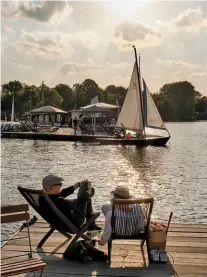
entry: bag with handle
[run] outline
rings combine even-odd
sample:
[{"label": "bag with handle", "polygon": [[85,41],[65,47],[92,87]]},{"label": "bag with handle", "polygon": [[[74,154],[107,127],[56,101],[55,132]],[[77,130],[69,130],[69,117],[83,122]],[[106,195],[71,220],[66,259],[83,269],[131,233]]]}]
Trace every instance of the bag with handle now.
[{"label": "bag with handle", "polygon": [[85,262],[88,258],[88,254],[87,250],[84,246],[81,241],[79,241],[77,242],[71,243],[67,248],[63,254],[63,256],[65,259],[80,262]]},{"label": "bag with handle", "polygon": [[106,262],[108,261],[108,257],[106,253],[103,251],[94,247],[93,241],[83,241],[82,243],[87,250],[88,256],[94,261],[98,261],[102,262],[100,261]]},{"label": "bag with handle", "polygon": [[168,231],[173,214],[171,211],[169,218],[168,223],[167,225],[160,223],[154,222],[150,222],[148,233],[149,235],[149,248],[152,249],[158,248],[163,250],[166,248],[167,236]]},{"label": "bag with handle", "polygon": [[95,241],[91,240],[93,241],[80,241],[73,243],[70,244],[63,254],[63,256],[65,259],[79,262],[84,262],[89,259],[95,261],[100,261],[107,262],[108,258],[107,254],[105,252],[98,249],[94,247],[95,243]]}]

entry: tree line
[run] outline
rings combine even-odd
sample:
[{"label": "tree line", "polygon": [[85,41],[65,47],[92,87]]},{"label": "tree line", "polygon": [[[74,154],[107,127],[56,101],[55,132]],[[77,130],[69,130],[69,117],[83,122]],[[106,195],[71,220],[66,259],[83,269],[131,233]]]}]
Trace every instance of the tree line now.
[{"label": "tree line", "polygon": [[[14,94],[15,104],[15,109],[16,117],[20,118],[28,111],[42,106],[43,104],[57,107],[66,111],[88,105],[93,97],[98,96],[100,102],[104,102],[116,105],[118,101],[120,106],[122,106],[126,95],[127,89],[122,86],[109,85],[104,89],[99,86],[93,79],[87,79],[80,83],[76,83],[71,87],[66,84],[59,84],[52,88],[43,83],[39,86],[29,85],[16,80],[2,85],[1,98],[1,119],[10,118],[12,99]],[[190,82],[182,81],[163,85],[159,92],[152,94],[152,96],[159,111],[164,121],[187,121],[207,119],[207,97],[198,92]]]}]

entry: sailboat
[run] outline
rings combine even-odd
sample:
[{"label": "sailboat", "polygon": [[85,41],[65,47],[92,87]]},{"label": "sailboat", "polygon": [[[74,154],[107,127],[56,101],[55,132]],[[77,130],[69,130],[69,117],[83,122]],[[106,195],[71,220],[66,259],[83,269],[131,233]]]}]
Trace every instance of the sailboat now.
[{"label": "sailboat", "polygon": [[[127,93],[125,98],[124,103],[120,112],[116,123],[116,127],[124,129],[126,133],[134,135],[129,138],[124,137],[120,138],[116,138],[98,139],[101,144],[125,144],[141,146],[141,145],[145,145],[164,146],[170,138],[169,132],[167,129],[155,104],[148,88],[143,78],[141,86],[140,59],[139,55],[139,65],[137,59],[137,54],[135,46],[133,46],[135,54],[135,62],[130,82]],[[154,130],[160,131],[166,133],[166,136],[160,135],[158,131],[156,135],[151,133],[155,133]]]}]

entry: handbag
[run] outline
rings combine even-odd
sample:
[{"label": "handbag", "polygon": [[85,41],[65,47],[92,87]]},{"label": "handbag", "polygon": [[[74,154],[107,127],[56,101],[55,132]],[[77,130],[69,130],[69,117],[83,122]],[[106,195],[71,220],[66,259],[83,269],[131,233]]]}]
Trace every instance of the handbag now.
[{"label": "handbag", "polygon": [[83,245],[87,250],[88,255],[91,259],[93,261],[98,261],[102,262],[100,261],[106,262],[108,261],[108,257],[106,253],[103,251],[94,247],[95,246],[93,242],[94,241],[83,241],[82,243]]},{"label": "handbag", "polygon": [[101,261],[106,262],[108,261],[108,257],[106,253],[94,247],[95,241],[93,240],[91,241],[80,241],[73,243],[70,244],[63,254],[64,259],[80,262],[82,263],[89,259],[93,261]]},{"label": "handbag", "polygon": [[79,262],[83,263],[84,262],[88,259],[88,254],[87,250],[84,246],[81,241],[76,241],[78,242],[71,243],[67,248],[63,254],[63,256],[65,259]]}]

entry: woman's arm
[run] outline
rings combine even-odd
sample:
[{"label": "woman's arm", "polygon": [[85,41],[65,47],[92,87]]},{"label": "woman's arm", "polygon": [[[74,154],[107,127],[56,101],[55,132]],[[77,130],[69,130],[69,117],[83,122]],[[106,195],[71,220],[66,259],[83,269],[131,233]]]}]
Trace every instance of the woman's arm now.
[{"label": "woman's arm", "polygon": [[109,238],[110,240],[112,230],[111,225],[111,217],[112,213],[110,212],[108,212],[105,219],[105,223],[104,230],[101,236],[99,243],[101,245],[103,245],[108,242]]}]

